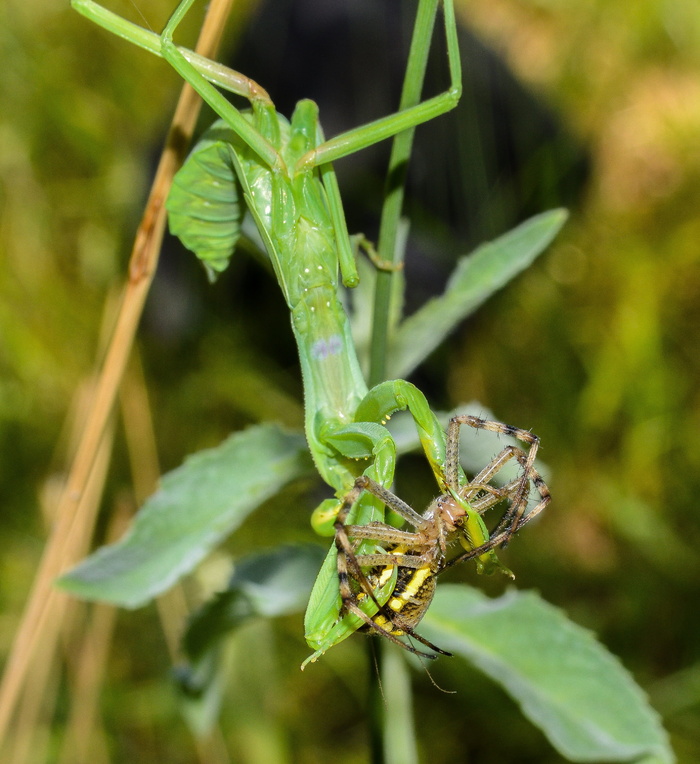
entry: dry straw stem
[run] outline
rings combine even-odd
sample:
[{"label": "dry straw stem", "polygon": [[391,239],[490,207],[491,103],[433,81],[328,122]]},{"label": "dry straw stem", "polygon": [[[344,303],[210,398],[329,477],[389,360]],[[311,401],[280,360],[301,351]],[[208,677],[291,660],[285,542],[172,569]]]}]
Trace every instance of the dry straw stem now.
[{"label": "dry straw stem", "polygon": [[[110,605],[96,604],[91,608],[80,639],[75,641],[79,646],[73,651],[74,663],[70,695],[70,707],[64,736],[58,761],[62,764],[98,764],[109,761],[107,748],[98,717],[99,697],[105,671],[111,639],[116,619],[116,609]],[[113,513],[106,538],[108,542],[113,542],[122,535],[132,514],[130,502],[120,502]],[[82,615],[88,615],[84,604]]]},{"label": "dry straw stem", "polygon": [[[115,402],[156,266],[165,224],[165,201],[174,174],[181,163],[199,111],[200,100],[186,85],[182,90],[141,223],[138,229],[128,268],[128,276],[114,330],[98,379],[94,398],[69,474],[56,508],[54,525],[46,545],[20,625],[16,633],[0,687],[0,748],[14,715],[38,647],[50,664],[55,654],[58,630],[49,642],[44,636],[45,624],[60,621],[67,597],[52,588],[54,579],[86,552],[85,527],[93,524],[99,502],[98,497],[91,497],[90,506],[86,506],[87,489]],[[203,55],[213,58],[233,0],[212,0],[195,50]]]},{"label": "dry straw stem", "polygon": [[[22,691],[17,697],[18,705],[14,714],[13,735],[8,751],[4,752],[8,764],[20,764],[27,761],[37,760],[37,751],[46,740],[42,735],[37,736],[38,720],[45,718],[51,705],[55,702],[58,679],[58,668],[54,660],[55,649],[64,626],[74,622],[79,603],[50,587],[36,627],[41,633],[36,643],[38,647],[23,677]],[[68,539],[64,551],[66,557],[78,550],[86,547],[92,534],[95,514],[92,506],[99,506],[110,459],[113,435],[113,428],[110,424],[106,429],[100,444],[89,479],[75,513],[73,535]]]},{"label": "dry straw stem", "polygon": [[[98,713],[100,694],[105,672],[117,609],[108,605],[97,604],[87,610],[86,606],[79,607],[77,614],[80,624],[72,627],[65,617],[61,626],[65,637],[70,686],[70,707],[59,759],[60,764],[97,764],[108,761],[107,748]],[[140,503],[153,491],[159,476],[157,451],[145,381],[137,354],[134,350],[120,387],[120,402],[131,468],[136,503]],[[179,630],[188,611],[181,588],[175,587],[168,595],[167,605],[159,605],[159,612],[171,658],[175,662]],[[115,542],[123,533],[133,513],[132,500],[117,501],[106,539],[107,543]]]},{"label": "dry straw stem", "polygon": [[[120,401],[136,503],[140,505],[155,489],[160,475],[156,440],[143,370],[137,353],[133,351],[130,363],[120,389]],[[182,624],[190,612],[181,586],[175,586],[156,600],[156,604],[168,651],[173,664],[178,660]]]}]

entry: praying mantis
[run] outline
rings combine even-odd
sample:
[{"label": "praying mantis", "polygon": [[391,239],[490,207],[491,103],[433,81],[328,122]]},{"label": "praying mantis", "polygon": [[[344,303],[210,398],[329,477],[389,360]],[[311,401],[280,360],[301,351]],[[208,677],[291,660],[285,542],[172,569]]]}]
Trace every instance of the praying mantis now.
[{"label": "praying mantis", "polygon": [[[348,319],[339,295],[340,284],[349,289],[358,285],[358,273],[332,162],[446,113],[456,105],[461,95],[461,68],[452,0],[442,1],[450,85],[443,93],[326,141],[320,126],[315,102],[300,100],[290,120],[278,114],[266,91],[250,79],[176,46],[172,36],[195,0],[181,0],[160,36],[132,24],[89,0],[71,0],[74,8],[104,28],[164,58],[200,95],[220,117],[200,141],[177,176],[168,203],[171,230],[201,259],[212,278],[225,269],[237,242],[245,210],[252,216],[287,304],[300,359],[305,398],[305,434],[316,469],[335,494],[315,510],[312,523],[318,531],[332,536],[335,517],[359,477],[387,490],[393,482],[397,456],[395,442],[384,425],[394,412],[407,409],[415,423],[421,444],[442,493],[455,490],[454,477],[445,482],[446,434],[421,391],[405,380],[386,381],[368,390],[353,343]],[[366,620],[344,609],[338,586],[337,547],[332,545],[313,588],[305,620],[306,640],[315,650],[311,661],[359,629]],[[465,501],[464,534],[480,572],[502,569],[481,516]],[[419,0],[412,52],[426,56],[439,0]],[[364,492],[353,504],[350,520],[355,528],[383,521],[385,505],[376,493]],[[359,606],[370,619],[383,607],[396,583],[397,570]],[[513,494],[513,505],[523,508],[535,454],[531,450]],[[212,83],[248,98],[251,110],[237,110]],[[355,550],[359,557],[375,551],[376,540],[358,540]],[[514,517],[505,535],[517,530],[520,517]],[[456,487],[468,484],[460,468]]]}]

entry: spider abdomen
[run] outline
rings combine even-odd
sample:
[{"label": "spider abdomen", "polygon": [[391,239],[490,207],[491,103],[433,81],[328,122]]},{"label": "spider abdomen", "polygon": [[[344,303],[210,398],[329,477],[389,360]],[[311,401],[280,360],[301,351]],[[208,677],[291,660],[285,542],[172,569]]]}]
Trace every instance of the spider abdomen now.
[{"label": "spider abdomen", "polygon": [[421,621],[432,601],[436,587],[436,578],[434,570],[430,567],[425,566],[415,569],[400,567],[395,587],[390,598],[384,606],[396,615],[392,618],[381,612],[377,613],[372,620],[378,625],[396,636],[403,636],[406,628],[412,629]]}]

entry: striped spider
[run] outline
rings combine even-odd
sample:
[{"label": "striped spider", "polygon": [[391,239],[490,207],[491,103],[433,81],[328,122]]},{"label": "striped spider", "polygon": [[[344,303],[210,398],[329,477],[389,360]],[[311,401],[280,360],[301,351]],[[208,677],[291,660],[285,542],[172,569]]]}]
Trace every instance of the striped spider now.
[{"label": "striped spider", "polygon": [[[451,655],[415,632],[415,628],[427,611],[435,592],[437,576],[461,561],[482,557],[498,546],[507,544],[515,533],[544,509],[551,499],[547,485],[533,466],[540,440],[529,431],[467,415],[451,418],[447,433],[443,479],[444,493],[432,501],[422,516],[397,496],[366,476],[359,476],[343,501],[335,523],[339,584],[343,612],[357,615],[365,624],[361,630],[384,636],[414,654],[435,659],[436,654],[424,653],[397,638],[408,635],[437,653]],[[511,436],[528,446],[527,451],[512,445],[507,446],[470,481],[460,483],[459,438],[461,425]],[[399,529],[381,522],[358,525],[346,524],[350,512],[364,490],[371,493],[402,518],[413,530]],[[502,502],[509,506],[490,535],[476,516]],[[512,458],[517,461],[521,469],[519,477],[498,488],[490,482]],[[377,602],[374,591],[389,581],[397,567],[396,582],[385,604]],[[371,554],[355,554],[357,543],[365,540],[376,541],[378,550]],[[378,609],[374,615],[367,615],[359,605],[366,598],[373,600]],[[531,483],[539,494],[539,503],[526,513]],[[457,540],[464,549],[455,556],[448,558],[448,547]]]}]

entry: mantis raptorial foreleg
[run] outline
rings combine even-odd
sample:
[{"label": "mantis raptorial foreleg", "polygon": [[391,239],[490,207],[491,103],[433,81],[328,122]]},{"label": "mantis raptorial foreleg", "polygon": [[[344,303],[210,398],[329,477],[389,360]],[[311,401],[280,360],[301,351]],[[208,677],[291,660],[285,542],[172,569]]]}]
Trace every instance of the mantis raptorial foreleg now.
[{"label": "mantis raptorial foreleg", "polygon": [[[384,424],[395,412],[407,410],[414,420],[422,446],[441,491],[446,492],[451,489],[458,491],[469,484],[460,467],[450,465],[451,486],[446,482],[447,454],[447,441],[446,434],[421,392],[413,385],[403,380],[393,380],[381,384],[370,390],[356,410],[356,418],[366,423],[372,421]],[[355,607],[340,621],[334,620],[331,610],[318,607],[313,610],[316,620],[312,622],[308,611],[305,623],[307,642],[316,649],[313,659],[361,626],[363,620],[357,614]],[[464,529],[470,546],[482,549],[476,560],[480,572],[489,573],[496,571],[511,573],[499,563],[492,547],[488,547],[489,533],[478,511],[464,500]],[[336,559],[337,549],[332,549],[319,575],[311,595],[312,604],[332,597],[336,602],[341,598],[336,585],[337,569]],[[326,534],[337,529],[336,517],[342,503],[324,504],[315,511],[312,523],[318,532]],[[380,520],[376,516],[369,519],[363,509],[365,502],[378,500],[385,503],[376,492],[363,492],[346,519],[354,526],[363,525]],[[377,612],[376,602],[371,598],[365,598],[355,606],[370,616]],[[385,602],[394,584],[394,580],[385,582],[381,591],[374,594],[380,605]],[[374,484],[387,487],[391,482],[373,479],[368,470],[364,475]],[[370,548],[371,543],[358,546],[357,555],[362,556],[364,547]]]}]

